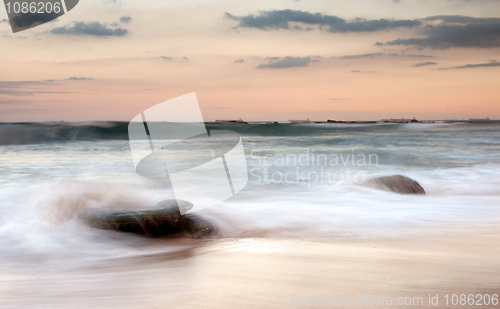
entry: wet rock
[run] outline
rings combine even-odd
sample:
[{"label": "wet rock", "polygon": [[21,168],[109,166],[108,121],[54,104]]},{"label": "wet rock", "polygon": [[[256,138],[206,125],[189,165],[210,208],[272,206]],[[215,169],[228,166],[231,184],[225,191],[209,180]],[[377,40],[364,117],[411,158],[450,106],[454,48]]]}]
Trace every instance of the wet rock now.
[{"label": "wet rock", "polygon": [[385,189],[396,193],[403,194],[425,194],[425,191],[421,185],[416,181],[409,178],[405,176],[399,175],[392,175],[394,176],[389,176],[377,178],[370,180],[369,183],[374,186],[378,188]]},{"label": "wet rock", "polygon": [[101,229],[133,233],[153,237],[188,238],[195,238],[207,236],[216,232],[215,227],[207,221],[196,215],[192,214],[181,215],[178,207],[183,207],[186,211],[192,208],[192,204],[186,201],[176,200],[167,200],[160,203],[150,210],[132,211],[104,211],[93,210],[84,214],[82,218],[89,226]]}]

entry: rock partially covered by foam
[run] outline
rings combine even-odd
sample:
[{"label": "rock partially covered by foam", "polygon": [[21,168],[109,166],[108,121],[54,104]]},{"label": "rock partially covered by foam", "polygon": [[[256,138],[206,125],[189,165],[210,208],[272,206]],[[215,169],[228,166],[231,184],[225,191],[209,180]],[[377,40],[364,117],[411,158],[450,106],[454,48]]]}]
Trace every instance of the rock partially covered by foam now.
[{"label": "rock partially covered by foam", "polygon": [[179,208],[183,208],[186,211],[192,208],[192,204],[186,201],[178,200],[167,200],[157,204],[152,210],[130,211],[99,211],[95,210],[89,211],[81,217],[91,227],[108,230],[133,233],[153,237],[190,238],[195,238],[207,236],[216,232],[216,230],[214,226],[200,217],[192,214],[181,215]]},{"label": "rock partially covered by foam", "polygon": [[381,189],[389,190],[390,191],[401,194],[426,194],[424,188],[416,181],[409,178],[405,176],[399,175],[392,175],[394,176],[389,176],[377,178],[370,180],[369,182],[371,185]]}]

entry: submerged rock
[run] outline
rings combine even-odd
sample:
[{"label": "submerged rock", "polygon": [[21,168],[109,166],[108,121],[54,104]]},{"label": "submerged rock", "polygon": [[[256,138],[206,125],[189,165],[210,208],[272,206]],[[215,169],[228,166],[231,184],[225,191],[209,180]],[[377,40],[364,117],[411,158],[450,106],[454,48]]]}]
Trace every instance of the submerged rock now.
[{"label": "submerged rock", "polygon": [[83,216],[83,220],[91,227],[108,230],[133,233],[152,237],[193,238],[207,236],[216,232],[215,227],[200,217],[192,214],[181,215],[178,207],[183,207],[186,211],[192,208],[192,204],[186,201],[176,200],[167,200],[160,203],[152,210],[130,211],[99,211],[95,210],[87,212]]},{"label": "submerged rock", "polygon": [[424,189],[418,182],[411,179],[405,176],[399,175],[392,175],[394,176],[389,176],[377,178],[370,180],[369,183],[377,187],[389,190],[390,191],[401,194],[426,194]]}]

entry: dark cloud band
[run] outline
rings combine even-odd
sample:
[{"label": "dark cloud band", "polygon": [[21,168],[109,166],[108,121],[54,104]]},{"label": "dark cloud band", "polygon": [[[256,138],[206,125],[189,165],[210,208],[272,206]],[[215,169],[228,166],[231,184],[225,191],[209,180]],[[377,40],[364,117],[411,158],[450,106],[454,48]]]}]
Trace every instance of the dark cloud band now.
[{"label": "dark cloud band", "polygon": [[265,30],[273,29],[275,30],[282,29],[311,30],[311,28],[303,28],[291,23],[299,23],[311,26],[318,26],[322,30],[334,33],[361,32],[370,32],[401,28],[412,28],[420,25],[422,21],[416,20],[398,20],[386,19],[368,20],[360,18],[351,21],[347,21],[339,17],[332,15],[327,15],[319,13],[313,13],[297,10],[291,10],[281,10],[263,11],[256,15],[236,16],[226,12],[225,15],[228,18],[239,22],[238,27],[255,28]]},{"label": "dark cloud band", "polygon": [[74,25],[55,28],[51,31],[53,34],[64,35],[72,35],[79,36],[84,35],[105,37],[110,36],[123,36],[127,35],[128,31],[127,29],[119,28],[115,28],[111,27],[106,24],[97,22],[75,22]]},{"label": "dark cloud band", "polygon": [[375,19],[371,20],[359,18],[351,20],[346,20],[337,16],[296,10],[271,10],[243,16],[236,16],[226,11],[225,16],[230,19],[238,22],[237,27],[246,28],[254,28],[262,30],[310,30],[317,29],[333,33],[363,33],[406,28],[415,30],[421,37],[400,38],[385,42],[376,42],[377,46],[412,46],[420,48],[445,49],[456,47],[467,48],[485,48],[500,47],[500,18],[480,18],[468,16],[452,15],[447,15],[432,16],[420,19],[403,19],[399,20],[389,19]]},{"label": "dark cloud band", "polygon": [[419,38],[399,38],[395,40],[383,43],[377,43],[377,45],[387,45],[392,46],[397,45],[412,46],[436,49],[446,49],[455,47],[468,48],[472,47],[485,48],[500,47],[500,18],[477,18],[465,16],[433,16],[422,20],[426,21],[439,22],[437,25],[433,24],[429,24],[419,30],[427,37]]}]

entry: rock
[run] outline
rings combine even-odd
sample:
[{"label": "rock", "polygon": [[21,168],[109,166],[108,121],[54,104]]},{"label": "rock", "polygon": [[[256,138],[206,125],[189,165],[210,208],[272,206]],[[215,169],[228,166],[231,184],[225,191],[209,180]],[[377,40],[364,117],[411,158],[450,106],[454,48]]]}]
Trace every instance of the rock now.
[{"label": "rock", "polygon": [[377,187],[401,194],[426,194],[424,189],[418,182],[411,179],[405,176],[399,175],[392,175],[394,176],[389,176],[377,178],[370,180],[369,182]]},{"label": "rock", "polygon": [[178,207],[183,207],[186,211],[192,208],[192,204],[186,201],[176,200],[167,200],[160,203],[152,210],[130,211],[110,211],[106,212],[94,210],[84,214],[82,218],[89,226],[101,229],[133,233],[153,237],[192,238],[207,236],[216,232],[215,227],[200,217],[192,214],[181,215]]}]

